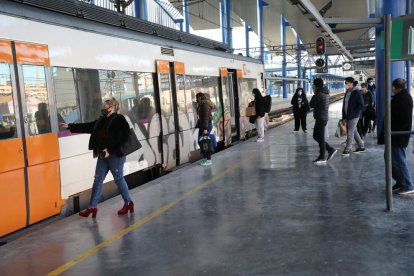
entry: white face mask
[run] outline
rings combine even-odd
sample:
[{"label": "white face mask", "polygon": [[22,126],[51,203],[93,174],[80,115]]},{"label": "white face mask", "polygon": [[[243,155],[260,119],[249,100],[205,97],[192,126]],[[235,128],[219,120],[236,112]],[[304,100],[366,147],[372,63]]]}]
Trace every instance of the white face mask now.
[{"label": "white face mask", "polygon": [[298,95],[302,95],[302,92],[298,92]]}]

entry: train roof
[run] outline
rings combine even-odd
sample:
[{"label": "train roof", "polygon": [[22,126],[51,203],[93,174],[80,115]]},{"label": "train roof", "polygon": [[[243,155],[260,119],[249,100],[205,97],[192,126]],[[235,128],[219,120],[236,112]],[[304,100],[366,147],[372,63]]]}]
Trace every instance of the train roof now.
[{"label": "train roof", "polygon": [[220,42],[176,30],[143,20],[103,8],[78,1],[56,0],[25,0],[23,4],[10,0],[5,0],[0,7],[0,13],[8,15],[65,27],[127,39],[134,40],[166,47],[180,49],[227,58],[235,59],[255,63],[262,63],[259,60],[229,53],[227,45]]}]

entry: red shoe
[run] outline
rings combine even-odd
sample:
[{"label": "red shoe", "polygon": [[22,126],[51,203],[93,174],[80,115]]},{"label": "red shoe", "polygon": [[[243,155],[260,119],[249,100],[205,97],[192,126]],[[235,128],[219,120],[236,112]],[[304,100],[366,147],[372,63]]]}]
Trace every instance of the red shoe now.
[{"label": "red shoe", "polygon": [[131,213],[135,212],[134,211],[134,204],[131,200],[129,203],[124,204],[124,206],[118,211],[118,215],[124,215],[128,213],[128,211]]},{"label": "red shoe", "polygon": [[97,208],[88,208],[84,210],[80,212],[79,211],[79,216],[85,217],[89,217],[89,216],[92,212],[92,218],[96,218],[98,210]]}]

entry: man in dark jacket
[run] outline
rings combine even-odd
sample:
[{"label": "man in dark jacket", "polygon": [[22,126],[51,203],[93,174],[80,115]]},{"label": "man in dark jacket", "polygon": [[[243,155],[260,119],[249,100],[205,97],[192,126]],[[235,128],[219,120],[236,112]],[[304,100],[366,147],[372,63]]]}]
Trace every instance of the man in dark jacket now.
[{"label": "man in dark jacket", "polygon": [[342,114],[342,119],[347,121],[347,138],[346,145],[342,154],[343,157],[347,157],[350,156],[352,145],[353,140],[357,141],[358,147],[353,153],[360,153],[365,152],[365,149],[363,141],[357,130],[357,126],[358,122],[361,117],[364,106],[364,101],[362,95],[360,91],[357,87],[358,82],[352,77],[346,77],[345,80],[345,85],[347,90],[343,101]]},{"label": "man in dark jacket", "polygon": [[[402,195],[414,193],[414,188],[407,164],[406,155],[406,148],[409,142],[410,136],[409,134],[405,135],[396,135],[392,136],[391,141],[392,163],[392,176],[396,181],[396,183],[393,187],[393,192]],[[412,97],[406,89],[406,80],[399,78],[392,81],[392,90],[394,95],[391,101],[391,131],[411,131],[412,122],[413,102]]]},{"label": "man in dark jacket", "polygon": [[[329,103],[329,92],[328,88],[324,86],[323,80],[320,78],[318,78],[313,81],[314,87],[314,91],[315,95],[311,98],[310,105],[311,108],[314,108],[313,114],[315,119],[315,123],[313,135],[314,140],[318,142],[319,146],[319,157],[312,162],[317,165],[322,164],[326,164],[327,160],[329,160],[338,152],[328,144],[325,140],[325,128],[329,119],[328,115]],[[329,151],[328,152],[328,159],[325,159],[325,150]]]},{"label": "man in dark jacket", "polygon": [[261,93],[259,89],[255,88],[254,88],[252,92],[255,99],[256,122],[256,127],[258,135],[257,142],[264,142],[264,125],[265,107],[265,103],[264,98]]}]

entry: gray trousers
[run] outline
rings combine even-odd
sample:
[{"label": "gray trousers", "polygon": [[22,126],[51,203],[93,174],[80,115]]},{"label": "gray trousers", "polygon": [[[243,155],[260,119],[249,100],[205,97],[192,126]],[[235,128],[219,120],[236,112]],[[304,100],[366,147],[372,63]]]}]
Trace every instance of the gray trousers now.
[{"label": "gray trousers", "polygon": [[360,148],[364,148],[364,144],[357,130],[357,126],[359,119],[360,118],[357,118],[347,121],[347,138],[345,150],[351,150],[353,140],[354,138]]}]

